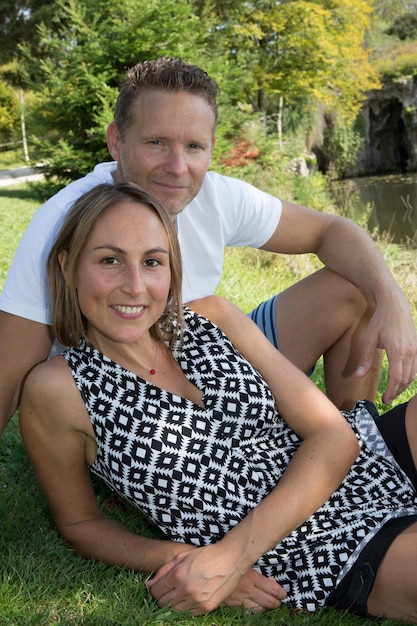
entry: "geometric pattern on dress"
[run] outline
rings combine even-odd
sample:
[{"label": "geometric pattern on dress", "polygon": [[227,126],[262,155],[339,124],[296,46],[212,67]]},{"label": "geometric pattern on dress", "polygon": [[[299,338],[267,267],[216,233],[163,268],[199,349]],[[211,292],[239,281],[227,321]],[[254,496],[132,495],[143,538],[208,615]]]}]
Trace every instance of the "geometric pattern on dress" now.
[{"label": "geometric pattern on dress", "polygon": [[[64,355],[87,408],[96,437],[98,455],[90,469],[115,491],[143,512],[169,539],[201,546],[218,541],[275,487],[301,441],[280,417],[272,394],[260,374],[248,364],[218,328],[206,319],[184,308],[184,343],[176,347],[175,356],[186,377],[202,391],[204,407],[159,388],[126,370],[88,344],[67,350]],[[351,425],[361,446],[361,453],[337,491],[304,523],[279,544],[258,560],[254,567],[267,576],[273,576],[288,592],[286,603],[312,611],[324,604],[329,594],[352,566],[365,545],[387,521],[395,517],[417,514],[417,498],[411,483],[394,460],[364,403],[360,401],[350,413],[343,413]]]}]

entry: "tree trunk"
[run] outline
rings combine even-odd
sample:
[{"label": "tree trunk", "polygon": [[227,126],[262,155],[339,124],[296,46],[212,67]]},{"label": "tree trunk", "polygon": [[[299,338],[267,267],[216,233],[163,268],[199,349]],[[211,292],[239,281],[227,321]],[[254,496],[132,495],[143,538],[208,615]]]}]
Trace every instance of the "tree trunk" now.
[{"label": "tree trunk", "polygon": [[28,150],[26,132],[25,122],[24,109],[24,96],[23,91],[21,88],[19,91],[20,117],[21,126],[22,140],[23,148],[25,163],[30,161]]}]

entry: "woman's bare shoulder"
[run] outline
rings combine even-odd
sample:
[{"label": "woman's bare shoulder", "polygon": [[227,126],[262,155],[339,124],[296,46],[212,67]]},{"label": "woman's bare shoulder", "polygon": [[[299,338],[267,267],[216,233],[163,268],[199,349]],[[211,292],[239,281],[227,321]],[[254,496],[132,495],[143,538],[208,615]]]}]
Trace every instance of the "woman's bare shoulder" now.
[{"label": "woman's bare shoulder", "polygon": [[[31,370],[25,382],[20,405],[20,422],[23,433],[32,437],[34,429],[55,441],[58,432],[63,433],[82,433],[93,442],[94,436],[87,410],[64,357],[60,355],[39,364]],[[93,449],[92,458],[94,458],[95,443]]]},{"label": "woman's bare shoulder", "polygon": [[228,300],[217,295],[213,295],[198,299],[187,303],[187,307],[199,314],[205,317],[218,326],[223,329],[223,327],[234,323],[237,317],[241,317],[245,315],[238,307]]},{"label": "woman's bare shoulder", "polygon": [[65,359],[62,355],[58,355],[35,366],[28,374],[25,381],[23,391],[23,396],[35,395],[37,398],[41,394],[43,397],[60,396],[68,389],[75,390],[75,384]]}]

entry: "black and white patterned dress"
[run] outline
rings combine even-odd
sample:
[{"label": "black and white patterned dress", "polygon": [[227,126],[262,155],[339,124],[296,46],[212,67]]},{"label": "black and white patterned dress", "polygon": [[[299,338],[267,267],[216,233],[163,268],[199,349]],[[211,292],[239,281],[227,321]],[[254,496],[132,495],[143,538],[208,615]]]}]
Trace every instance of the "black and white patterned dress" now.
[{"label": "black and white patterned dress", "polygon": [[[185,374],[203,393],[204,408],[152,385],[118,365],[89,345],[66,351],[65,357],[88,410],[97,440],[97,457],[91,469],[114,490],[143,512],[171,539],[201,546],[218,541],[274,488],[300,443],[298,436],[284,423],[277,411],[273,396],[261,376],[245,361],[219,329],[207,320],[185,309],[185,340],[175,356]],[[388,520],[417,513],[417,498],[411,483],[393,459],[363,402],[346,415],[363,449],[341,486],[321,508],[282,542],[259,560],[255,567],[264,574],[273,577],[288,591],[287,602],[293,606],[313,610],[324,604],[329,594],[350,568],[365,545]]]}]

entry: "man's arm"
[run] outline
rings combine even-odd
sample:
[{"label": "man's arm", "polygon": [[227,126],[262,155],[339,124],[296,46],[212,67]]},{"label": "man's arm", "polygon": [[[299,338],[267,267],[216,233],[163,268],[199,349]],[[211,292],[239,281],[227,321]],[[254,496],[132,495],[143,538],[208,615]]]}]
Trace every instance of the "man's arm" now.
[{"label": "man's arm", "polygon": [[0,311],[0,434],[3,432],[19,403],[24,380],[30,370],[38,363],[47,359],[52,345],[52,338],[49,326],[42,324]]},{"label": "man's arm", "polygon": [[376,348],[386,349],[389,362],[389,381],[383,400],[388,404],[414,380],[417,372],[417,337],[409,305],[405,296],[392,275],[376,245],[365,231],[348,219],[311,210],[296,204],[283,202],[282,215],[276,231],[263,247],[264,250],[289,254],[314,253],[329,268],[363,290],[376,303],[376,310],[372,318],[364,339],[364,344],[357,375],[362,376],[369,371]]}]

